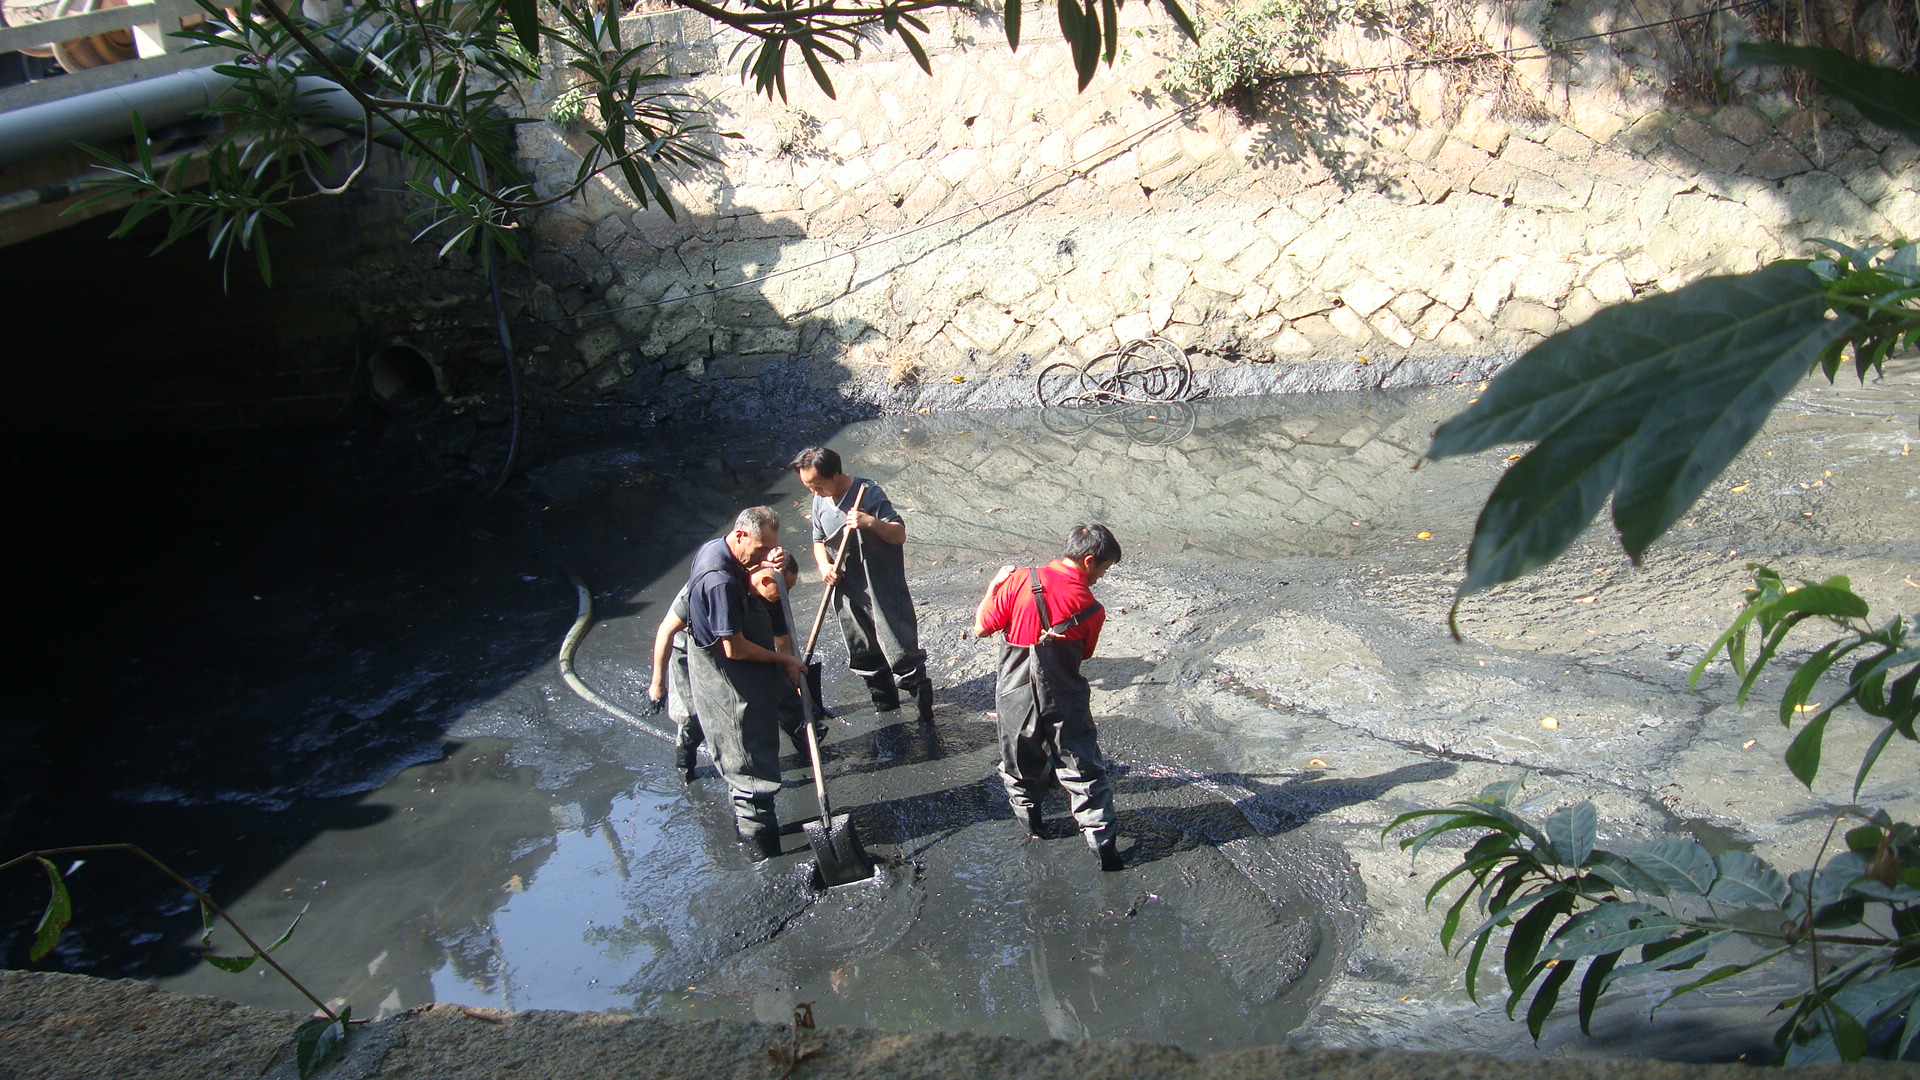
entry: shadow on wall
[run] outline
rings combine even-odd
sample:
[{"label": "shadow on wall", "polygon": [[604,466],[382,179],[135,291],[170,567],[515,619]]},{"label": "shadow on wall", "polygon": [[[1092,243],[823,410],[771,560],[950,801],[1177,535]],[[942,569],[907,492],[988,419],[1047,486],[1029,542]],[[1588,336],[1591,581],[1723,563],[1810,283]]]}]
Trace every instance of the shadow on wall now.
[{"label": "shadow on wall", "polygon": [[[763,218],[748,207],[669,220],[656,209],[634,211],[630,228],[622,216],[608,216],[596,228],[567,213],[549,213],[536,221],[531,273],[514,286],[509,306],[524,374],[540,387],[565,399],[641,409],[651,421],[732,422],[805,411],[814,416],[847,419],[876,412],[845,386],[850,376],[836,361],[842,343],[830,318],[784,294],[785,276],[762,280],[802,238],[776,218]],[[496,371],[484,381],[490,396],[500,387]],[[477,389],[463,383],[446,388],[454,396]]]}]

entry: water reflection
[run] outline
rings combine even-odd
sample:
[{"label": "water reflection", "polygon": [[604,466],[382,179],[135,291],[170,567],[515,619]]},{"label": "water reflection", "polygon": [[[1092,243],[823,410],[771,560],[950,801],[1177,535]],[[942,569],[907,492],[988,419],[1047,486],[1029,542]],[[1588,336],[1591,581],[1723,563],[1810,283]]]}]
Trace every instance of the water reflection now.
[{"label": "water reflection", "polygon": [[1271,398],[1129,406],[1113,412],[1060,409],[887,418],[851,425],[838,441],[853,446],[851,467],[882,483],[907,519],[917,558],[943,565],[1026,551],[1049,551],[1073,524],[1091,519],[1108,523],[1129,550],[1176,551],[1228,557],[1352,554],[1355,522],[1365,524],[1406,496],[1433,420],[1422,408],[1426,394],[1385,392],[1318,396],[1311,400]]}]

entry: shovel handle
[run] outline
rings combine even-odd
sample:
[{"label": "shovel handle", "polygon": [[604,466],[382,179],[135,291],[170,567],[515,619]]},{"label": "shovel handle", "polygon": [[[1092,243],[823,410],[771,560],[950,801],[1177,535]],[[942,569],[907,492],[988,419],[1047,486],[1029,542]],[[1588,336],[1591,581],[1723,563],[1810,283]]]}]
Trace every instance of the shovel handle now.
[{"label": "shovel handle", "polygon": [[[802,704],[805,732],[816,793],[820,808],[820,819],[823,825],[831,821],[830,807],[824,781],[821,756],[816,731],[816,718],[814,714],[812,698],[807,687],[801,685],[798,689]],[[784,573],[776,573],[775,577],[783,616],[791,627],[791,610]],[[815,634],[819,628],[819,619],[816,619]],[[808,653],[810,659],[812,649],[810,641]],[[824,615],[824,602],[820,613]]]},{"label": "shovel handle", "polygon": [[[834,586],[829,585],[824,592],[808,637],[802,662],[810,663],[823,625],[825,615],[834,591]],[[848,546],[857,531],[849,521],[845,525],[832,569],[837,574],[843,565]],[[852,510],[857,511],[862,500],[867,485],[863,483],[857,491]]]}]

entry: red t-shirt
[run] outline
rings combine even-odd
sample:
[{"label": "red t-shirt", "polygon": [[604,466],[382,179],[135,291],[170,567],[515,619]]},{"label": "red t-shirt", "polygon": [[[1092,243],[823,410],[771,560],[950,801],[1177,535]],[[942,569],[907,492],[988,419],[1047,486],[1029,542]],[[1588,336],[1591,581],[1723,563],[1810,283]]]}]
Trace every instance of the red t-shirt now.
[{"label": "red t-shirt", "polygon": [[[1004,631],[1006,643],[1018,646],[1031,646],[1039,640],[1041,629],[1031,590],[1029,568],[1019,567],[994,588],[982,625],[990,633]],[[1093,603],[1094,599],[1080,570],[1055,561],[1040,567],[1040,573],[1050,621],[1057,625]],[[1083,657],[1092,657],[1104,620],[1104,610],[1099,610],[1077,625],[1060,633],[1060,639],[1083,641]]]}]

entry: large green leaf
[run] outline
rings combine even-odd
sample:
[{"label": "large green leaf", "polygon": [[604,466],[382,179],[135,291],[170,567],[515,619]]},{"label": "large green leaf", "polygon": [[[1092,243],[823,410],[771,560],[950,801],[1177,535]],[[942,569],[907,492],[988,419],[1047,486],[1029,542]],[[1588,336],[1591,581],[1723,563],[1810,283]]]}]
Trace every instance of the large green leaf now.
[{"label": "large green leaf", "polygon": [[1751,437],[1777,402],[1854,321],[1849,315],[1829,320],[1825,284],[1801,263],[1780,263],[1751,274],[1705,279],[1673,293],[1617,306],[1537,346],[1496,378],[1474,406],[1440,426],[1427,455],[1437,459],[1510,442],[1538,442],[1498,483],[1477,524],[1461,595],[1518,577],[1560,555],[1612,494],[1623,545],[1634,560],[1685,511]]},{"label": "large green leaf", "polygon": [[1920,142],[1920,80],[1895,69],[1862,63],[1837,50],[1772,43],[1742,42],[1729,49],[1724,62],[1730,67],[1781,65],[1795,67],[1813,76],[1828,92],[1849,102],[1872,122]]},{"label": "large green leaf", "polygon": [[1668,892],[1705,896],[1719,873],[1707,850],[1696,842],[1673,837],[1665,837],[1654,841],[1634,853],[1631,858],[1635,865],[1660,882]]},{"label": "large green leaf", "polygon": [[1587,867],[1588,872],[1620,889],[1642,895],[1663,896],[1667,894],[1665,884],[1643,870],[1630,859],[1603,849],[1594,852]]},{"label": "large green leaf", "polygon": [[1582,912],[1570,919],[1556,934],[1539,955],[1539,959],[1568,961],[1585,956],[1594,956],[1661,941],[1669,937],[1679,925],[1669,914],[1651,905],[1635,902],[1607,902]]},{"label": "large green leaf", "polygon": [[[1729,335],[1718,357],[1700,356],[1684,363],[1681,383],[1658,401],[1653,415],[1633,443],[1613,506],[1613,520],[1624,548],[1637,565],[1648,547],[1678,520],[1753,437],[1777,405],[1807,373],[1822,351],[1856,321],[1850,315],[1838,320],[1825,320],[1826,300],[1821,296],[1804,300],[1767,325],[1743,327],[1740,333]],[[1781,276],[1817,282],[1811,273],[1792,266]],[[1790,283],[1779,292],[1792,295]]]},{"label": "large green leaf", "polygon": [[1583,801],[1575,805],[1559,809],[1552,813],[1545,822],[1545,830],[1549,839],[1552,857],[1562,866],[1577,868],[1583,866],[1593,851],[1597,829],[1597,813],[1591,801]]},{"label": "large green leaf", "polygon": [[1748,852],[1734,850],[1721,853],[1714,858],[1719,874],[1706,894],[1710,901],[1753,907],[1778,907],[1788,896],[1788,882],[1770,864]]},{"label": "large green leaf", "polygon": [[1591,960],[1582,979],[1578,1009],[1579,1022],[1583,1034],[1591,1035],[1591,1020],[1609,977],[1621,955],[1617,952],[1596,956]]},{"label": "large green leaf", "polygon": [[1510,1017],[1524,990],[1540,972],[1539,955],[1541,946],[1554,922],[1568,914],[1578,897],[1570,891],[1552,892],[1515,921],[1503,958],[1504,969],[1511,991],[1506,1007]]},{"label": "large green leaf", "polygon": [[1574,965],[1568,962],[1562,962],[1552,967],[1536,992],[1528,1010],[1526,1021],[1530,1035],[1537,1044],[1545,1022],[1557,1003],[1561,988],[1573,973]]},{"label": "large green leaf", "polygon": [[529,55],[536,57],[540,55],[539,45],[542,27],[538,9],[538,0],[502,0],[502,5],[519,42]]}]

